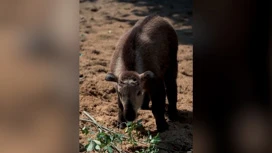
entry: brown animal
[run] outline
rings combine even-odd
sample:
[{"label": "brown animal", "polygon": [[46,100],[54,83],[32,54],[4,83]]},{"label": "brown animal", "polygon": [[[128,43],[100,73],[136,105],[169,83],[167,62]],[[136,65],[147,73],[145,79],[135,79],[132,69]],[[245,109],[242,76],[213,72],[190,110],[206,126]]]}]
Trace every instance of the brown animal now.
[{"label": "brown animal", "polygon": [[[123,123],[127,121],[134,121],[137,116],[137,112],[140,107],[144,109],[148,108],[150,99],[152,102],[152,112],[155,118],[157,127],[157,131],[162,132],[168,129],[168,125],[164,117],[165,109],[165,102],[166,94],[169,102],[168,113],[170,120],[174,120],[177,116],[177,110],[176,106],[177,98],[177,86],[176,81],[178,68],[177,67],[177,59],[178,41],[176,33],[172,26],[165,20],[161,17],[156,15],[152,15],[144,18],[145,19],[140,20],[126,33],[120,38],[116,46],[116,50],[112,56],[110,67],[110,72],[106,75],[105,80],[115,82],[118,95],[118,103],[119,109],[118,122]],[[122,129],[125,125],[120,125]]]}]

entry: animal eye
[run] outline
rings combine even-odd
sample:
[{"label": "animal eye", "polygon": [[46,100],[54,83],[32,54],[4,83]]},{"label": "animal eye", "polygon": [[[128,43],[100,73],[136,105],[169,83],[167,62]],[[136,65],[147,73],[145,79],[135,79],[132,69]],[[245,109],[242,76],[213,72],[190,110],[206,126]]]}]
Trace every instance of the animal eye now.
[{"label": "animal eye", "polygon": [[141,95],[141,91],[138,91],[137,94],[137,96]]}]

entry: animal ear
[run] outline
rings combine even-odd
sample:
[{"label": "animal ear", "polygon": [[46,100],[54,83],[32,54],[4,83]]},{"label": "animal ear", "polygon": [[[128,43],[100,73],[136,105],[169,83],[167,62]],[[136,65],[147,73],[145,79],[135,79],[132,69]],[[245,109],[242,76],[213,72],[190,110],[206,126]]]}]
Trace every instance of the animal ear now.
[{"label": "animal ear", "polygon": [[150,71],[145,71],[144,73],[140,74],[140,78],[142,82],[143,81],[154,78],[154,73]]},{"label": "animal ear", "polygon": [[107,73],[105,79],[107,81],[113,82],[117,82],[118,80],[118,78],[112,73]]}]

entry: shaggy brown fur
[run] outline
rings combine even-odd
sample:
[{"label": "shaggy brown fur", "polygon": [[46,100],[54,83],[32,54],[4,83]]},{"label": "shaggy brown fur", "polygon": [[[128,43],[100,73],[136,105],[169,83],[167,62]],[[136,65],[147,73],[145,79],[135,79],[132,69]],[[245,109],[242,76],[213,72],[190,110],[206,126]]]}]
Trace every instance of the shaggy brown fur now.
[{"label": "shaggy brown fur", "polygon": [[[164,116],[165,108],[165,98],[167,94],[169,105],[168,113],[170,119],[174,119],[176,116],[177,86],[176,82],[177,72],[177,59],[178,41],[176,33],[172,26],[165,20],[161,17],[156,15],[151,15],[136,23],[131,30],[130,30],[121,37],[118,42],[110,64],[110,73],[107,74],[106,79],[108,81],[118,82],[117,86],[123,79],[131,79],[138,83],[145,92],[144,97],[144,101],[141,108],[147,108],[151,97],[152,105],[152,111],[156,120],[157,128],[159,131],[163,131],[167,129],[168,125],[165,120]],[[119,115],[119,122],[125,121],[126,117],[122,116],[124,107],[120,102],[120,98],[118,94],[118,102],[120,110]],[[134,117],[127,117],[134,119],[135,114],[130,114]],[[129,103],[134,100],[128,100]]]}]

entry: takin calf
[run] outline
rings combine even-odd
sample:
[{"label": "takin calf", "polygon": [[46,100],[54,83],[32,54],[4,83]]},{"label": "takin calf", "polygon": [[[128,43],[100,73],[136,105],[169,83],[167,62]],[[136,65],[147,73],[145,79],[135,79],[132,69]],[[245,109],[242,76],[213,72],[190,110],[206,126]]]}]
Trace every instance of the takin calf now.
[{"label": "takin calf", "polygon": [[144,18],[145,19],[140,20],[126,33],[118,41],[115,52],[113,53],[110,65],[110,71],[106,75],[105,80],[110,81],[115,83],[115,88],[118,94],[118,104],[119,108],[118,121],[119,125],[124,129],[124,124],[120,124],[129,121],[134,121],[137,116],[137,112],[139,108],[148,109],[150,98],[152,102],[152,112],[155,118],[158,132],[163,132],[169,128],[164,116],[165,110],[165,102],[166,94],[169,102],[168,113],[169,120],[174,120],[177,116],[177,110],[176,106],[177,100],[177,85],[176,81],[178,68],[177,63],[178,37],[172,26],[165,20],[161,17],[156,15],[152,15]]}]

